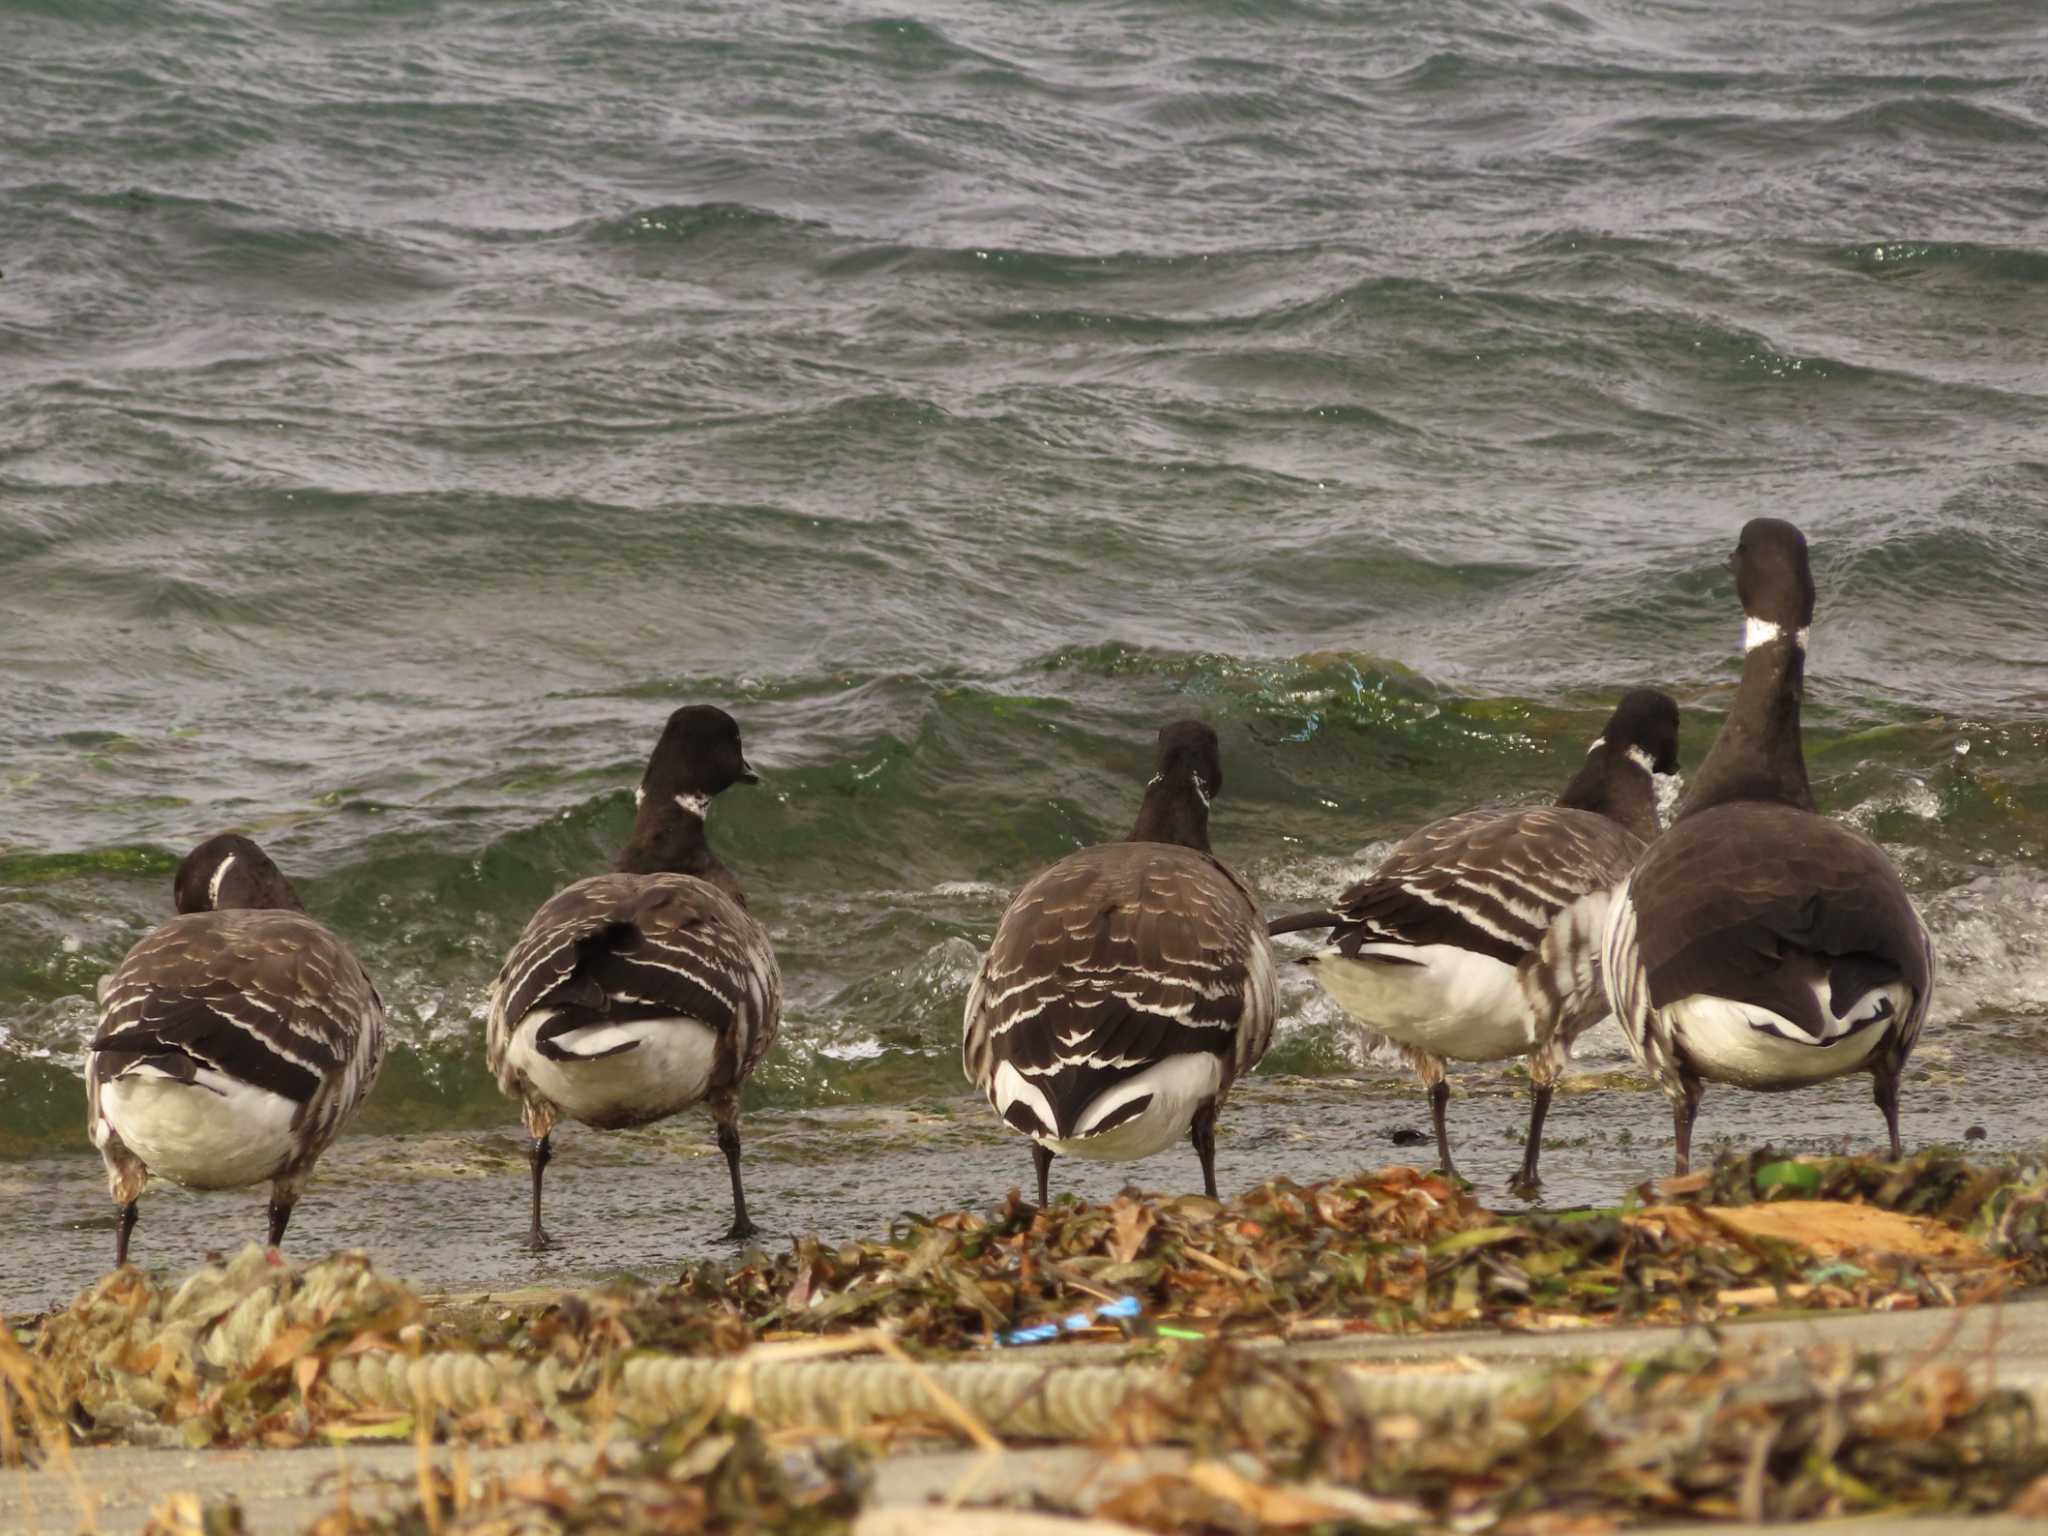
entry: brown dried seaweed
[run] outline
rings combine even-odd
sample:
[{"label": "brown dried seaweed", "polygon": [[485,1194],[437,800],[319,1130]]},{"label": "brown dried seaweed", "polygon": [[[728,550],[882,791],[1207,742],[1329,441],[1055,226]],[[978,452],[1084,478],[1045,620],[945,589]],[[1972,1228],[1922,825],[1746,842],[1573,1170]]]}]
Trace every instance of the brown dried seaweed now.
[{"label": "brown dried seaweed", "polygon": [[[1984,1513],[2040,1498],[2048,1462],[2031,1401],[2021,1393],[1978,1389],[1957,1367],[1930,1367],[1894,1375],[1878,1360],[1840,1351],[1674,1353],[1643,1361],[1578,1366],[1444,1419],[1328,1413],[1306,1438],[1273,1445],[1256,1426],[1219,1422],[1214,1404],[1245,1399],[1242,1391],[1187,1396],[1207,1453],[1186,1472],[1161,1473],[1092,1504],[1086,1512],[1161,1531],[1234,1532],[1281,1528],[1262,1500],[1278,1493],[1344,1490],[1376,1500],[1377,1524],[1424,1529],[1548,1533],[1687,1519],[1785,1521],[1874,1513]],[[1228,1367],[1242,1389],[1275,1367],[1262,1358],[1238,1354]],[[1224,1463],[1238,1471],[1236,1488],[1200,1471]]]},{"label": "brown dried seaweed", "polygon": [[[340,1255],[299,1271],[254,1248],[167,1291],[138,1270],[119,1271],[41,1325],[35,1347],[44,1408],[93,1435],[187,1442],[279,1444],[414,1432],[409,1412],[370,1412],[327,1389],[335,1362],[353,1353],[498,1355],[551,1372],[547,1398],[435,1418],[432,1433],[516,1438],[601,1422],[607,1385],[623,1361],[641,1352],[730,1357],[763,1340],[881,1331],[925,1355],[984,1347],[1007,1328],[1128,1300],[1136,1335],[1215,1341],[1255,1335],[1286,1339],[1469,1328],[1545,1329],[1627,1321],[1707,1320],[1751,1309],[1891,1309],[1972,1301],[2048,1276],[2041,1188],[1939,1156],[1891,1167],[1847,1158],[1808,1163],[1760,1154],[1657,1189],[1658,1205],[1504,1219],[1437,1175],[1397,1167],[1307,1186],[1276,1180],[1229,1202],[1125,1192],[1107,1204],[1023,1205],[903,1221],[881,1241],[827,1244],[810,1237],[731,1269],[696,1265],[674,1285],[571,1292],[540,1308],[434,1310],[356,1256]],[[1107,1322],[1067,1337],[1121,1337]],[[16,1437],[29,1421],[10,1407]]]}]

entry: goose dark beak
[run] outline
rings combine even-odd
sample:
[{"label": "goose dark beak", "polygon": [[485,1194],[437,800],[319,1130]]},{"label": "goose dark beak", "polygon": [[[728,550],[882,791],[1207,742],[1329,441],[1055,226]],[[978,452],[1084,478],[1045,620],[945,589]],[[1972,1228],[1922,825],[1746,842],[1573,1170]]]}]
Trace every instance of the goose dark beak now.
[{"label": "goose dark beak", "polygon": [[761,777],[751,764],[742,759],[739,782],[750,785],[758,785],[761,781]]}]

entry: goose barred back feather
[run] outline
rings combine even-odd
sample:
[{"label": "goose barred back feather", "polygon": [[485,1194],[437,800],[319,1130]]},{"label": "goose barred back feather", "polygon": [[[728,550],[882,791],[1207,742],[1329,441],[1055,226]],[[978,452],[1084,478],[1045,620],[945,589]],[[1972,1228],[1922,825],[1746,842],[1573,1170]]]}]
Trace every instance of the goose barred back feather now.
[{"label": "goose barred back feather", "polygon": [[[316,1162],[369,1093],[382,1067],[385,1013],[379,995],[352,951],[324,926],[297,909],[293,890],[255,843],[226,835],[203,844],[181,865],[175,885],[182,912],[143,937],[100,986],[97,1026],[86,1057],[88,1133],[107,1166],[110,1192],[122,1209],[116,1262],[124,1262],[140,1195],[151,1172],[195,1188],[232,1188],[267,1180],[272,1184],[270,1242],[280,1242],[300,1188]],[[221,900],[289,904],[205,907]]]},{"label": "goose barred back feather", "polygon": [[[1081,850],[1027,882],[1005,913],[969,996],[962,1051],[965,1074],[1017,1130],[1038,1140],[1066,1141],[1109,1131],[1144,1107],[1128,1101],[1090,1123],[1083,1116],[1116,1083],[1177,1055],[1212,1055],[1220,1065],[1219,1103],[1237,1077],[1250,1070],[1270,1045],[1275,1009],[1275,981],[1270,949],[1252,894],[1211,856],[1165,843],[1121,843]],[[1002,1105],[995,1092],[998,1068],[1007,1064],[1036,1092]]]},{"label": "goose barred back feather", "polygon": [[[561,1037],[596,1024],[679,1018],[698,1021],[715,1035],[715,1053],[706,1096],[728,1093],[749,1075],[778,1035],[782,984],[767,930],[733,896],[703,878],[671,874],[606,874],[576,882],[536,911],[493,984],[486,1040],[487,1062],[503,1092],[522,1101],[530,1135],[545,1136],[560,1113],[509,1059],[517,1025],[537,1009],[553,1014],[539,1032],[539,1051],[562,1060]],[[582,1117],[593,1126],[609,1129],[647,1123],[688,1106],[681,1103],[649,1112],[631,1109]]]}]

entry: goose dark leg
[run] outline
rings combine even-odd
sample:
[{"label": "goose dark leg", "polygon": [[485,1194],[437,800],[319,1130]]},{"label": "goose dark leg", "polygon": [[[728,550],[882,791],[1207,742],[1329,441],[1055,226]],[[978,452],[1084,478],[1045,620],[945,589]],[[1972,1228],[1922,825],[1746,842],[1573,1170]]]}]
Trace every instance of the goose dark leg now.
[{"label": "goose dark leg", "polygon": [[543,1250],[551,1246],[551,1241],[542,1228],[541,1219],[543,1172],[551,1159],[551,1133],[544,1133],[533,1139],[530,1148],[531,1183],[531,1221],[528,1244],[535,1251]]},{"label": "goose dark leg", "polygon": [[121,1206],[117,1223],[116,1268],[126,1265],[131,1235],[139,1216],[139,1201],[130,1200]]},{"label": "goose dark leg", "polygon": [[1889,1134],[1889,1156],[1891,1161],[1901,1161],[1903,1154],[1899,1125],[1899,1085],[1898,1068],[1890,1063],[1884,1063],[1875,1068],[1874,1099],[1884,1116]]},{"label": "goose dark leg", "polygon": [[1510,1184],[1510,1192],[1523,1198],[1532,1198],[1540,1191],[1541,1183],[1538,1167],[1540,1156],[1542,1131],[1554,1088],[1548,1083],[1535,1083],[1532,1087],[1532,1108],[1522,1167]]},{"label": "goose dark leg", "polygon": [[740,1241],[756,1235],[757,1229],[747,1215],[740,1166],[741,1143],[737,1126],[721,1122],[717,1129],[718,1144],[727,1161],[732,1189],[734,1219],[726,1234],[727,1240]]},{"label": "goose dark leg", "polygon": [[1215,1102],[1212,1098],[1198,1106],[1190,1126],[1190,1136],[1202,1169],[1205,1196],[1218,1198],[1218,1188],[1215,1173],[1215,1130],[1216,1108]]},{"label": "goose dark leg", "polygon": [[1673,1100],[1675,1151],[1675,1174],[1681,1176],[1689,1173],[1691,1137],[1704,1084],[1697,1078],[1687,1074],[1680,1077],[1681,1097]]},{"label": "goose dark leg", "polygon": [[1430,1086],[1430,1106],[1442,1173],[1449,1178],[1459,1177],[1452,1158],[1448,1136],[1446,1114],[1450,1091],[1447,1082],[1440,1079]]},{"label": "goose dark leg", "polygon": [[1049,1204],[1049,1173],[1054,1157],[1053,1151],[1034,1141],[1033,1146],[1033,1158],[1037,1181],[1039,1207],[1044,1210]]},{"label": "goose dark leg", "polygon": [[268,1207],[268,1245],[272,1248],[279,1248],[294,1207],[292,1203],[273,1195]]},{"label": "goose dark leg", "polygon": [[733,1201],[734,1219],[726,1234],[727,1240],[738,1242],[756,1235],[757,1229],[747,1214],[740,1167],[741,1141],[737,1125],[738,1105],[736,1094],[729,1092],[713,1096],[711,1105],[717,1124],[717,1141],[728,1165]]}]

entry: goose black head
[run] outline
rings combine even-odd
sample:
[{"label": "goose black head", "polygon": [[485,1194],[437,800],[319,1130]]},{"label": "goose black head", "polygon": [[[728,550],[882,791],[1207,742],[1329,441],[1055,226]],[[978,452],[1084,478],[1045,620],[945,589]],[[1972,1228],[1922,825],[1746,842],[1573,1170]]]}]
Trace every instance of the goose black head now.
[{"label": "goose black head", "polygon": [[1737,801],[1773,802],[1812,812],[1814,804],[1804,761],[1800,724],[1807,634],[1815,609],[1815,591],[1805,538],[1793,524],[1777,518],[1757,518],[1745,524],[1730,563],[1746,618],[1743,675],[1738,693],[1678,815],[1680,820]]},{"label": "goose black head", "polygon": [[264,851],[252,840],[238,834],[219,834],[199,844],[182,860],[174,877],[174,904],[179,915],[236,909],[267,909],[304,910],[291,884]]},{"label": "goose black head", "polygon": [[1167,725],[1158,733],[1154,777],[1149,781],[1139,815],[1129,840],[1174,843],[1208,852],[1208,807],[1223,785],[1219,740],[1212,728],[1197,720],[1179,720]]},{"label": "goose black head", "polygon": [[1644,688],[1631,690],[1623,695],[1602,733],[1602,739],[1611,748],[1652,773],[1669,775],[1678,772],[1679,709],[1674,699],[1659,690]]},{"label": "goose black head", "polygon": [[1787,638],[1802,649],[1815,607],[1815,592],[1804,534],[1790,522],[1774,518],[1756,518],[1745,525],[1729,562],[1747,621],[1746,651]]},{"label": "goose black head", "polygon": [[710,799],[736,783],[757,784],[760,777],[745,760],[738,725],[725,711],[707,704],[681,707],[671,715],[646,767],[636,798],[643,811],[650,806],[664,812],[670,805],[702,817]]},{"label": "goose black head", "polygon": [[677,709],[669,718],[636,791],[637,809],[633,836],[614,863],[618,871],[632,873],[668,872],[694,875],[714,882],[744,902],[737,881],[712,853],[706,837],[705,819],[711,799],[735,783],[758,784],[759,776],[746,761],[737,724],[732,717],[714,706],[694,705]]},{"label": "goose black head", "polygon": [[1650,775],[1675,773],[1678,769],[1678,707],[1670,697],[1654,689],[1636,689],[1624,694],[1557,803],[1561,806],[1606,815],[1648,842],[1658,831],[1656,796]]},{"label": "goose black head", "polygon": [[1221,792],[1223,783],[1219,741],[1215,731],[1203,722],[1187,719],[1173,722],[1162,728],[1157,739],[1154,782],[1175,789],[1187,784],[1205,805]]}]

